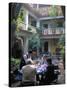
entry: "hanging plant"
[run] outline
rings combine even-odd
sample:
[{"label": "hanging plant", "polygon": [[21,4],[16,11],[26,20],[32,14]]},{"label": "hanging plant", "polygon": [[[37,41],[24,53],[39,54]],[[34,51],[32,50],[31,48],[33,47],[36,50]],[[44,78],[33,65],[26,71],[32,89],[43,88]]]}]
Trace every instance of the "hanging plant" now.
[{"label": "hanging plant", "polygon": [[19,27],[21,27],[23,22],[24,22],[25,10],[24,11],[21,7],[19,14],[18,14],[16,22],[17,26],[17,32],[19,29]]}]

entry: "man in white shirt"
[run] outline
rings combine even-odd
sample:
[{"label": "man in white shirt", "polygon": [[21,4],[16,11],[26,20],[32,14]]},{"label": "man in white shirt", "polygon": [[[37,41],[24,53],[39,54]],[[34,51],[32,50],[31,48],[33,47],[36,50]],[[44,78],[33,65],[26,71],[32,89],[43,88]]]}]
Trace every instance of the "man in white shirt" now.
[{"label": "man in white shirt", "polygon": [[27,66],[26,64],[23,68],[22,66],[22,71],[23,75],[22,78],[22,82],[26,82],[24,81],[28,82],[27,81],[33,82],[31,81],[36,82],[36,70],[35,65],[33,65],[31,61],[28,61],[27,64]]}]

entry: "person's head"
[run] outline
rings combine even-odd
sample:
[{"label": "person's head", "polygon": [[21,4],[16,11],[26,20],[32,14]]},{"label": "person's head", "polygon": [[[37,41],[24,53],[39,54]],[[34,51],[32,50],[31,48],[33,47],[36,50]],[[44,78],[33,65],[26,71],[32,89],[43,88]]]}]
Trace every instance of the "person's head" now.
[{"label": "person's head", "polygon": [[27,55],[25,55],[23,56],[25,60],[27,59]]},{"label": "person's head", "polygon": [[43,60],[47,60],[48,58],[48,56],[47,55],[43,55]]},{"label": "person's head", "polygon": [[29,59],[32,55],[32,51],[29,51],[28,53],[28,57]]},{"label": "person's head", "polygon": [[52,64],[52,60],[53,59],[49,58],[48,57],[47,62],[49,65]]}]

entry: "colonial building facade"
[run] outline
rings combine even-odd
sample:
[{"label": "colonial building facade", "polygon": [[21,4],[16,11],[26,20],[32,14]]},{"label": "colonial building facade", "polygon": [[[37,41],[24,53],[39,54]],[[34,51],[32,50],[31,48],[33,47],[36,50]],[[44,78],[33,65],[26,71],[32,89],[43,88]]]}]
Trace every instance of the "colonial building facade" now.
[{"label": "colonial building facade", "polygon": [[[49,16],[49,12],[47,10],[51,11],[50,10],[51,5],[50,7],[50,5],[33,4],[23,4],[22,7],[24,11],[25,9],[24,17],[24,21],[20,26],[18,35],[22,38],[22,44],[24,53],[27,53],[29,51],[28,48],[29,43],[28,42],[28,38],[33,34],[31,33],[36,33],[36,28],[39,28],[41,31],[40,39],[42,42],[41,48],[41,52],[51,52],[51,54],[55,54],[58,47],[58,44],[57,44],[60,37],[60,36],[65,34],[64,25],[65,25],[64,21],[64,17],[60,8],[59,7],[60,7],[59,5],[57,10],[59,9],[60,11],[59,15],[55,16]],[[31,31],[28,30],[28,28],[31,28]]]}]

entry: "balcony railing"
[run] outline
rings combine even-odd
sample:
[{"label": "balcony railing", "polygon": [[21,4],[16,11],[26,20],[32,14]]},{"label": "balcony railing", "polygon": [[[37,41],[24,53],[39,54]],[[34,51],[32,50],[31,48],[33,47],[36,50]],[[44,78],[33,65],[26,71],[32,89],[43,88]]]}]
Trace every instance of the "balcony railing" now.
[{"label": "balcony railing", "polygon": [[57,28],[59,27],[55,28],[50,28],[42,30],[42,34],[45,35],[55,35],[64,34],[64,28],[62,27]]},{"label": "balcony railing", "polygon": [[33,26],[29,24],[28,27],[28,29],[26,28],[26,24],[24,23],[20,23],[19,25],[19,29],[23,30],[29,30],[27,31],[36,33],[36,27]]}]

